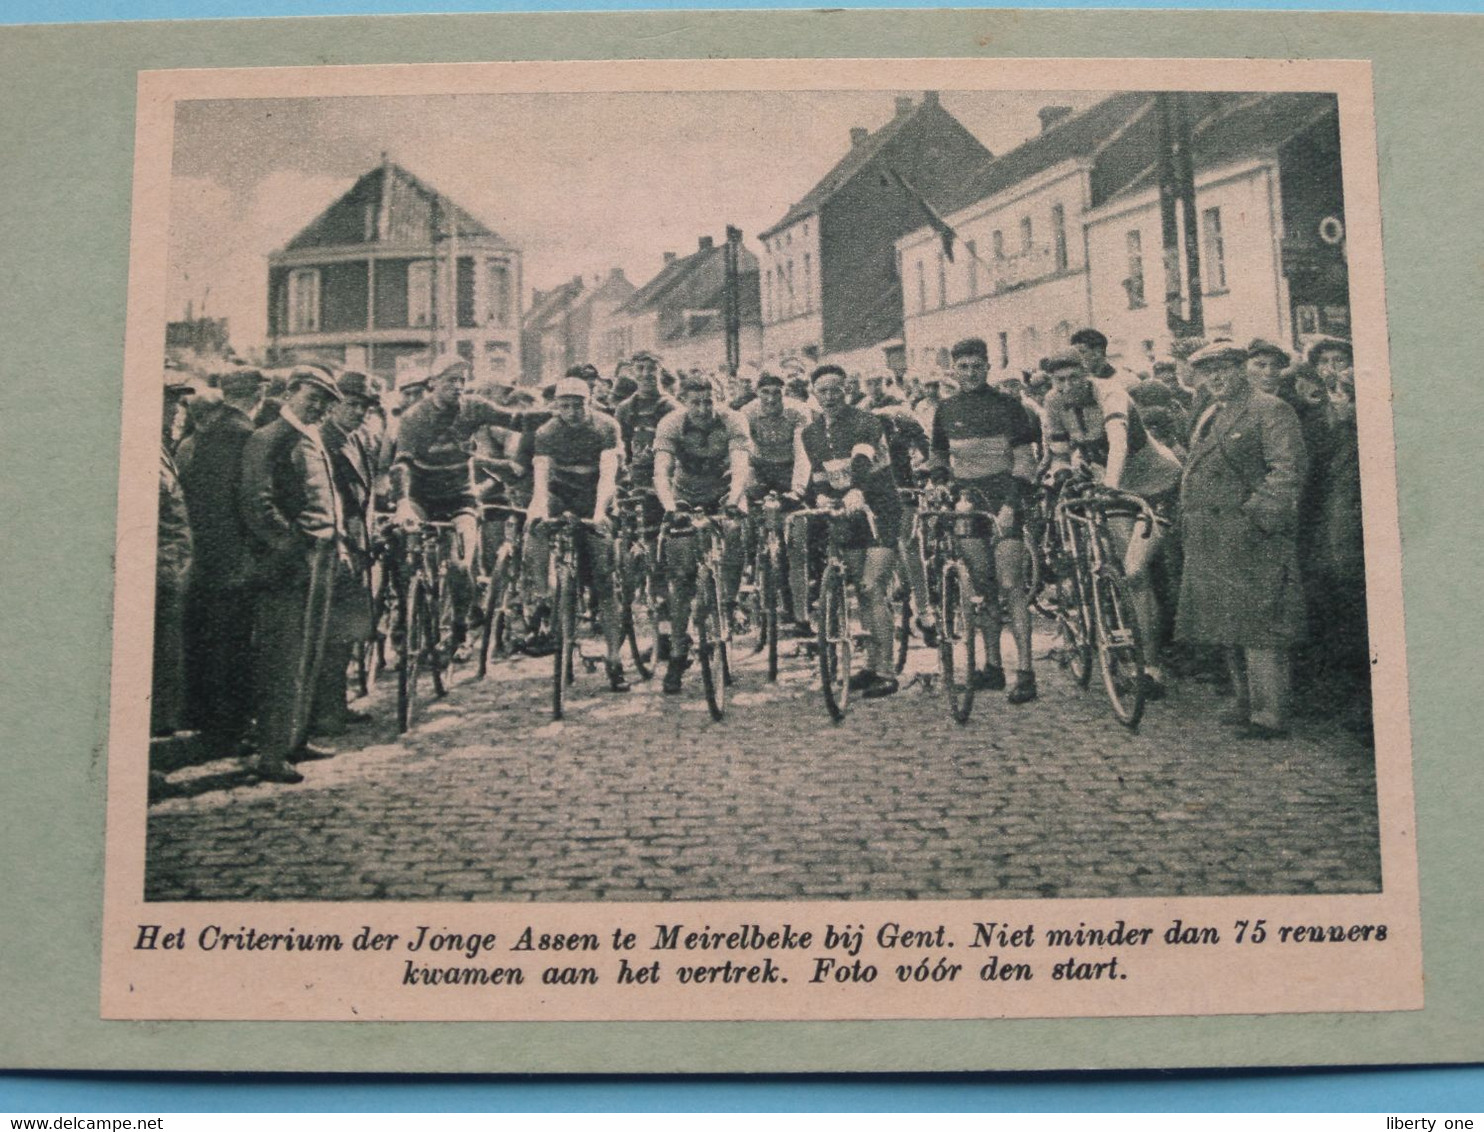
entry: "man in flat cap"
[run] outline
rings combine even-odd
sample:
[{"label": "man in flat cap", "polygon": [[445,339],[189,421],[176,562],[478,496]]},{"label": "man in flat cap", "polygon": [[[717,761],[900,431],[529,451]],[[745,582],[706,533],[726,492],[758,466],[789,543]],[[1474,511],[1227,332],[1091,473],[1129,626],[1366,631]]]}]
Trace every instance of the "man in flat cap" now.
[{"label": "man in flat cap", "polygon": [[1244,739],[1271,739],[1286,736],[1290,694],[1290,650],[1305,634],[1306,612],[1296,541],[1299,505],[1307,461],[1299,422],[1291,407],[1278,398],[1253,389],[1246,371],[1247,351],[1232,343],[1215,343],[1190,356],[1191,369],[1212,400],[1195,425],[1181,484],[1181,516],[1185,559],[1177,614],[1176,637],[1190,643],[1226,646],[1237,699],[1235,710],[1222,718]]},{"label": "man in flat cap", "polygon": [[251,658],[253,609],[251,537],[238,502],[244,449],[254,431],[252,420],[261,403],[267,380],[258,369],[242,368],[221,375],[217,384],[223,398],[216,413],[179,446],[177,461],[191,519],[196,554],[187,606],[186,635],[188,670],[193,711],[206,755],[226,758],[242,753],[253,713]]},{"label": "man in flat cap", "polygon": [[1282,396],[1284,370],[1288,368],[1291,359],[1289,354],[1276,344],[1261,338],[1254,338],[1247,346],[1246,371],[1251,382],[1258,391],[1276,396]]},{"label": "man in flat cap", "polygon": [[258,588],[255,623],[254,660],[257,678],[258,776],[271,782],[298,783],[304,777],[290,764],[326,754],[307,745],[308,715],[323,653],[336,565],[345,529],[329,457],[316,427],[342,395],[327,369],[318,365],[300,365],[290,373],[279,417],[250,436],[243,450],[240,506],[252,539]]}]

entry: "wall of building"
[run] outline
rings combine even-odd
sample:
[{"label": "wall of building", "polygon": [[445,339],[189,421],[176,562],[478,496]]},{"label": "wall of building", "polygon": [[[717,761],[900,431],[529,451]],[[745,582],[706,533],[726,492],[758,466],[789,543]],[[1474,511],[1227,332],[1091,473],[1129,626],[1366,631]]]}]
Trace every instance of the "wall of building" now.
[{"label": "wall of building", "polygon": [[[1196,204],[1199,220],[1206,337],[1227,336],[1243,342],[1257,336],[1281,343],[1289,341],[1291,332],[1287,287],[1280,268],[1281,218],[1274,162],[1266,161],[1208,171],[1197,178]],[[1134,197],[1116,201],[1089,219],[1087,230],[1091,268],[1092,323],[1110,337],[1109,355],[1136,369],[1148,355],[1168,352],[1170,337],[1164,303],[1166,281],[1161,244],[1161,222],[1156,189],[1152,187]],[[1143,303],[1131,300],[1123,283],[1129,276],[1128,233],[1138,231],[1144,278]],[[1205,216],[1210,209],[1220,210],[1220,242],[1212,241]]]},{"label": "wall of building", "polygon": [[[762,241],[759,282],[762,309],[764,353],[771,361],[802,354],[806,348],[819,348],[822,339],[820,249],[819,217],[808,216]],[[794,286],[789,289],[790,267]]]}]

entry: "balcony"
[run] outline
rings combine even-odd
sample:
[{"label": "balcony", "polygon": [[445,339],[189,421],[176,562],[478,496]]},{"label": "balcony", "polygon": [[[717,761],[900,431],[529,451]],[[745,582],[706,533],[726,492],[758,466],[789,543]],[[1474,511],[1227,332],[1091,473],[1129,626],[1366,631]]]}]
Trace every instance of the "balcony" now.
[{"label": "balcony", "polygon": [[993,261],[992,286],[994,292],[998,293],[1030,285],[1065,271],[1065,267],[1058,265],[1055,249],[1049,246],[1041,246],[1010,256],[1001,257]]}]

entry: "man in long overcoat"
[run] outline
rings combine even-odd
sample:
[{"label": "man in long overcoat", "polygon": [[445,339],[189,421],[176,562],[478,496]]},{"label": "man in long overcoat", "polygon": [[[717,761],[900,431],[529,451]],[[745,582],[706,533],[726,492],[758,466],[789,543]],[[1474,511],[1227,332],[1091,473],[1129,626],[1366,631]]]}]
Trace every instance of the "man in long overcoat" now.
[{"label": "man in long overcoat", "polygon": [[259,753],[256,769],[262,779],[289,783],[303,781],[291,763],[325,755],[305,743],[310,702],[323,652],[334,575],[343,526],[329,458],[315,425],[341,396],[327,369],[307,364],[293,369],[278,418],[256,431],[244,446],[239,505],[254,542],[257,576],[254,662],[256,674]]},{"label": "man in long overcoat", "polygon": [[1299,499],[1305,477],[1307,458],[1298,417],[1281,399],[1254,390],[1244,371],[1247,352],[1231,343],[1217,343],[1191,356],[1191,370],[1213,400],[1197,420],[1181,486],[1181,516],[1185,558],[1177,613],[1176,636],[1188,642],[1226,646],[1238,699],[1235,712],[1223,720],[1237,725],[1240,737],[1264,739],[1286,735],[1291,679],[1289,649],[1305,635],[1305,605],[1296,541]]},{"label": "man in long overcoat", "polygon": [[176,460],[190,515],[195,553],[186,610],[187,679],[194,719],[200,731],[203,746],[208,755],[223,757],[239,754],[252,718],[252,670],[250,660],[253,614],[251,537],[238,502],[242,459],[266,382],[259,370],[246,368],[223,374],[218,383],[223,398],[218,408],[177,450]]},{"label": "man in long overcoat", "polygon": [[373,459],[362,429],[369,407],[379,401],[364,373],[350,372],[340,374],[336,383],[342,397],[318,428],[329,458],[343,518],[346,555],[338,562],[325,651],[311,711],[311,734],[339,735],[358,717],[347,708],[347,672],[354,648],[368,639],[372,631],[370,577],[371,555],[371,515],[375,476]]}]

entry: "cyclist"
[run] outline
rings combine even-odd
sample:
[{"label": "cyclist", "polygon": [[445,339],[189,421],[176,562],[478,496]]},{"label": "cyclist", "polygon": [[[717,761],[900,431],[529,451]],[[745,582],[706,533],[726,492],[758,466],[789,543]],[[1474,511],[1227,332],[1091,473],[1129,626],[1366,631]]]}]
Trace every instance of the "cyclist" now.
[{"label": "cyclist", "polygon": [[1106,353],[1109,342],[1108,337],[1096,328],[1082,328],[1071,335],[1069,341],[1070,347],[1079,357],[1089,377],[1098,382],[1113,381],[1126,387],[1137,385],[1140,380],[1139,375],[1124,367],[1115,367],[1107,358]]},{"label": "cyclist", "polygon": [[896,564],[900,507],[882,422],[874,413],[848,405],[847,373],[838,365],[823,365],[811,373],[814,394],[823,412],[800,433],[800,452],[795,461],[793,487],[801,495],[808,493],[814,500],[837,499],[853,515],[846,539],[846,571],[860,594],[864,626],[869,634],[867,666],[850,677],[850,686],[867,698],[885,697],[898,691],[892,658],[893,623],[890,588]]},{"label": "cyclist", "polygon": [[[894,398],[889,398],[872,410],[882,423],[894,480],[898,488],[913,488],[917,483],[917,467],[926,463],[929,453],[928,436],[921,423],[907,406]],[[926,647],[932,648],[937,646],[936,614],[929,597],[923,560],[912,540],[916,503],[899,496],[902,502],[898,550],[912,595],[918,631]]]},{"label": "cyclist", "polygon": [[1012,704],[1026,703],[1038,697],[1032,662],[1030,614],[1025,589],[1026,551],[1021,537],[1036,470],[1035,431],[1021,401],[988,386],[988,348],[983,339],[969,338],[955,344],[950,353],[960,392],[944,400],[935,411],[929,468],[940,482],[951,478],[979,508],[993,513],[995,544],[991,557],[988,531],[980,525],[961,544],[973,578],[982,595],[979,623],[985,640],[985,667],[973,677],[976,688],[996,691],[1006,686],[1000,642],[1000,601],[991,599],[995,582],[1009,612],[1018,664],[1015,683],[1007,695]]},{"label": "cyclist", "polygon": [[630,691],[620,659],[621,621],[614,600],[609,567],[612,549],[609,513],[614,499],[620,456],[618,424],[609,415],[590,409],[590,387],[582,378],[563,378],[556,385],[554,401],[555,415],[535,432],[532,466],[532,495],[528,513],[525,553],[532,568],[528,573],[543,600],[550,549],[550,536],[539,522],[569,513],[598,524],[597,530],[583,526],[577,536],[580,588],[592,590],[597,597],[606,646],[606,669],[610,691],[620,693]]},{"label": "cyclist", "polygon": [[[1171,511],[1181,472],[1180,460],[1145,429],[1140,413],[1126,388],[1115,382],[1090,379],[1078,354],[1070,352],[1048,358],[1045,365],[1054,385],[1045,403],[1047,457],[1052,465],[1085,465],[1105,486],[1144,497],[1158,513]],[[1111,517],[1108,524],[1116,552],[1122,556],[1134,615],[1146,652],[1145,699],[1161,699],[1164,693],[1161,669],[1153,661],[1160,638],[1160,614],[1149,570],[1158,541],[1153,530],[1135,540],[1133,517]]]},{"label": "cyclist", "polygon": [[[747,422],[752,446],[750,480],[746,495],[751,503],[772,492],[792,498],[794,471],[801,433],[811,419],[804,407],[785,398],[783,378],[765,371],[755,385],[755,399],[746,405],[743,415]],[[807,624],[807,554],[805,540],[808,524],[802,519],[789,518],[786,526],[785,550],[789,574],[791,603],[799,636],[812,636]],[[744,548],[744,562],[751,562],[753,548],[751,543]]]},{"label": "cyclist", "polygon": [[[747,422],[740,414],[715,404],[713,385],[703,376],[693,374],[680,379],[681,412],[672,412],[660,421],[654,439],[654,487],[666,517],[691,510],[739,509],[744,497],[749,476],[751,447]],[[668,581],[672,620],[670,656],[662,690],[674,695],[682,690],[682,674],[687,664],[690,612],[695,590],[696,560],[695,539],[682,536],[667,538],[663,566]],[[727,616],[729,621],[741,576],[741,554],[735,521],[723,522],[724,543],[722,577]]]},{"label": "cyclist", "polygon": [[510,428],[519,426],[520,414],[507,412],[482,399],[463,394],[472,367],[458,355],[435,360],[428,379],[429,392],[403,413],[397,437],[391,488],[397,522],[408,526],[421,522],[451,522],[456,535],[449,570],[450,591],[454,606],[450,645],[457,656],[464,652],[467,627],[476,597],[475,562],[478,551],[478,505],[470,471],[469,446],[475,433],[488,426]]}]

